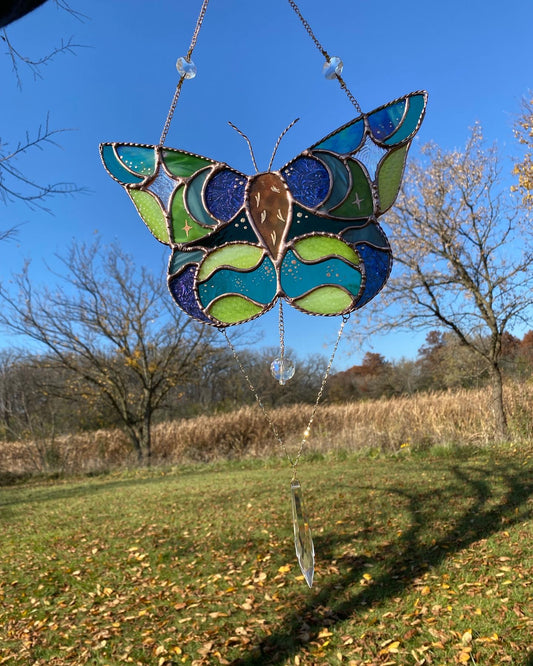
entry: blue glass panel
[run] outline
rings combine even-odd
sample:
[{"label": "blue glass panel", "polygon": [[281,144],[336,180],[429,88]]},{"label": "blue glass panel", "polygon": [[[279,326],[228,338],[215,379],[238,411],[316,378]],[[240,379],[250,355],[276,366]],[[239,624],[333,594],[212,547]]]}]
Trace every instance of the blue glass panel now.
[{"label": "blue glass panel", "polygon": [[234,217],[242,207],[244,203],[245,181],[241,175],[229,169],[225,169],[216,173],[208,182],[205,191],[205,201],[208,212],[217,219],[223,221],[228,221]]},{"label": "blue glass panel", "polygon": [[378,224],[372,222],[361,228],[354,228],[342,233],[342,238],[343,240],[353,244],[362,242],[371,244],[377,247],[389,250],[390,248],[388,241],[384,233],[381,229]]},{"label": "blue glass panel", "polygon": [[363,293],[357,304],[357,309],[363,306],[373,298],[381,289],[387,280],[389,275],[392,264],[392,256],[390,252],[382,251],[365,244],[357,245],[357,250],[362,258],[366,274],[366,280]]},{"label": "blue glass panel", "polygon": [[226,268],[222,268],[214,272],[209,279],[198,286],[199,296],[203,305],[207,307],[212,300],[220,296],[228,294],[238,294],[249,298],[255,302],[266,305],[275,298],[277,287],[276,273],[274,266],[269,258],[265,257],[258,267],[251,271],[239,271]]},{"label": "blue glass panel", "polygon": [[162,168],[160,168],[155,179],[150,183],[147,189],[156,194],[163,204],[164,208],[168,210],[169,204],[169,200],[177,184],[177,181],[171,179]]},{"label": "blue glass panel", "polygon": [[206,169],[191,179],[186,187],[185,196],[187,207],[192,217],[197,221],[202,224],[210,226],[215,226],[216,220],[210,215],[203,205],[202,192],[205,181],[211,173],[211,169]]},{"label": "blue glass panel", "polygon": [[371,179],[374,180],[376,174],[376,170],[380,160],[386,154],[387,149],[378,146],[368,135],[365,142],[358,152],[353,156],[365,166]]},{"label": "blue glass panel", "polygon": [[101,153],[102,159],[109,173],[118,181],[122,184],[134,184],[142,182],[143,178],[137,176],[133,174],[124,167],[116,156],[113,146],[110,144],[101,144]]},{"label": "blue glass panel", "polygon": [[155,172],[156,164],[156,150],[152,147],[121,145],[116,145],[116,151],[123,164],[129,169],[140,175],[145,176],[151,175]]},{"label": "blue glass panel", "polygon": [[347,194],[350,186],[350,173],[345,163],[330,153],[325,152],[317,153],[317,157],[323,160],[330,169],[332,173],[332,184],[330,193],[322,208],[326,211],[334,208],[343,201]]},{"label": "blue glass panel", "polygon": [[389,105],[368,115],[368,122],[373,136],[379,141],[385,141],[397,129],[401,122],[404,115],[407,100],[403,99],[395,103]]},{"label": "blue glass panel", "polygon": [[395,145],[406,139],[417,130],[425,107],[426,99],[425,94],[417,94],[407,98],[408,100],[408,109],[403,122],[396,132],[385,141],[383,142],[389,145]]},{"label": "blue glass panel", "polygon": [[318,160],[307,157],[299,157],[289,164],[286,168],[282,170],[282,175],[286,180],[290,190],[296,200],[307,207],[314,208],[323,202],[329,191],[330,185],[330,177],[326,168]]},{"label": "blue glass panel", "polygon": [[312,149],[330,150],[330,151],[342,154],[347,154],[356,150],[361,143],[364,133],[365,127],[363,117],[353,121],[349,124],[340,129],[312,147]]},{"label": "blue glass panel", "polygon": [[188,314],[196,319],[205,322],[210,321],[200,308],[194,290],[194,279],[196,271],[196,266],[192,266],[186,269],[176,277],[170,278],[168,284],[170,292],[178,306]]},{"label": "blue glass panel", "polygon": [[337,285],[343,287],[354,295],[358,294],[361,283],[361,272],[352,264],[335,257],[328,258],[311,264],[303,263],[295,252],[288,250],[281,266],[280,272],[281,286],[287,296],[291,298],[296,298],[319,286],[328,285]]}]

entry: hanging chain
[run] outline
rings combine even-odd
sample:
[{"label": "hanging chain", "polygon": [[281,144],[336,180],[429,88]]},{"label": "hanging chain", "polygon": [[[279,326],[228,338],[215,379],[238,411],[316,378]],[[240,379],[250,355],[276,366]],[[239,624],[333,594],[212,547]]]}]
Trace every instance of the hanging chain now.
[{"label": "hanging chain", "polygon": [[[185,75],[182,74],[176,88],[171,104],[160,139],[159,144],[161,146],[163,145],[166,139],[177,103],[179,98]],[[209,1],[210,0],[203,0],[202,6],[199,14],[197,20],[189,48],[185,57],[186,62],[190,62],[192,54],[196,45],[201,26],[203,22]]]},{"label": "hanging chain", "polygon": [[279,325],[280,347],[280,357],[283,363],[285,352],[285,333],[284,322],[283,303],[281,299],[279,301]]},{"label": "hanging chain", "polygon": [[345,326],[349,319],[349,314],[342,315],[342,320],[334,346],[327,366],[309,419],[298,449],[294,458],[290,454],[283,439],[280,435],[271,417],[241,361],[234,346],[230,340],[225,327],[220,329],[225,336],[227,343],[242,374],[245,379],[250,390],[251,391],[284,455],[290,463],[293,473],[293,481],[296,477],[296,469],[303,453],[304,448],[310,434],[311,427],[313,423],[319,403],[322,397]]},{"label": "hanging chain", "polygon": [[[315,35],[309,24],[303,16],[295,0],[288,0],[289,4],[296,14],[310,37],[313,41],[316,47],[321,53],[327,62],[330,63],[331,57]],[[339,73],[335,73],[335,76],[343,90],[352,104],[361,115],[362,110],[358,102],[348,88],[343,78]]]}]

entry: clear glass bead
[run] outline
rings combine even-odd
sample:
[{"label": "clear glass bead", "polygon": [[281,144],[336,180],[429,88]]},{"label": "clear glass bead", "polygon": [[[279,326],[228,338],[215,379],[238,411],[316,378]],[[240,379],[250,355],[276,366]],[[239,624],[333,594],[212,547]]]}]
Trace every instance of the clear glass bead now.
[{"label": "clear glass bead", "polygon": [[285,357],[278,357],[272,361],[270,368],[272,376],[280,383],[278,384],[283,385],[293,377],[295,373],[295,365],[291,360]]},{"label": "clear glass bead", "polygon": [[179,74],[186,79],[191,79],[195,77],[197,73],[197,68],[193,61],[188,60],[184,57],[179,57],[176,63],[176,67]]},{"label": "clear glass bead", "polygon": [[323,66],[323,73],[326,79],[334,79],[337,75],[341,75],[343,68],[343,62],[338,56],[334,56],[330,58],[330,60],[325,62]]}]

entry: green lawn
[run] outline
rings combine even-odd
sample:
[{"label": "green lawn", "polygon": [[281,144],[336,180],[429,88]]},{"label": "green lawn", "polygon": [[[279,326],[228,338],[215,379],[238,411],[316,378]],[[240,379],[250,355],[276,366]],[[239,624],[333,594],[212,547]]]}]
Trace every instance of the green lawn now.
[{"label": "green lawn", "polygon": [[151,470],[72,480],[33,483],[0,488],[0,664],[157,664],[378,664],[383,665],[533,664],[533,559],[533,458],[510,447],[489,452],[408,454],[386,457],[318,458],[302,463],[300,477],[314,534],[316,557],[315,585],[309,591],[295,561],[289,501],[290,470],[279,460],[168,470]]}]

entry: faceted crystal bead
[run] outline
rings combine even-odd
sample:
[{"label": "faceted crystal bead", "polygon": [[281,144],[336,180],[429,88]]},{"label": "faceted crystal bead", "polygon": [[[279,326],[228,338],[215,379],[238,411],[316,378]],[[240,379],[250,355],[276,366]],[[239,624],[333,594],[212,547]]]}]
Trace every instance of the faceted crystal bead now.
[{"label": "faceted crystal bead", "polygon": [[191,79],[195,77],[197,73],[197,68],[193,61],[188,60],[184,57],[179,57],[176,63],[176,67],[179,74],[186,79]]},{"label": "faceted crystal bead", "polygon": [[301,490],[301,486],[298,480],[294,479],[291,483],[291,498],[295,547],[297,557],[300,568],[309,587],[312,587],[314,572],[314,547],[311,532],[306,514],[304,510]]},{"label": "faceted crystal bead", "polygon": [[330,60],[325,62],[323,66],[323,73],[326,79],[334,79],[337,75],[341,75],[343,68],[343,62],[338,56],[334,56],[330,58]]},{"label": "faceted crystal bead", "polygon": [[295,373],[295,367],[293,362],[289,359],[285,357],[278,357],[272,361],[270,368],[272,376],[280,383],[278,384],[283,385],[293,377]]}]

